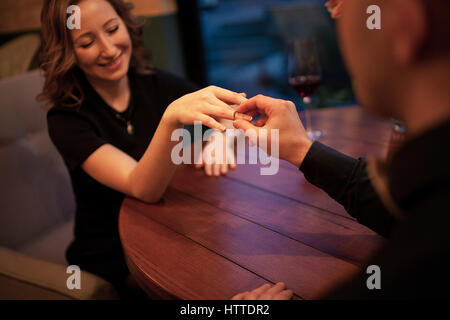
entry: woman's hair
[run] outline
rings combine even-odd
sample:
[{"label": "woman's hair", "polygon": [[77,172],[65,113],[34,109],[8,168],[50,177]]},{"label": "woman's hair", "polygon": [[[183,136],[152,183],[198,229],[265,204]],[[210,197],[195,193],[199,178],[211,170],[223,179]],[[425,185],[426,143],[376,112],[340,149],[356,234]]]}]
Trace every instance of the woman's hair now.
[{"label": "woman's hair", "polygon": [[[81,82],[83,74],[76,64],[76,58],[73,43],[68,29],[66,26],[68,15],[66,11],[69,6],[79,3],[82,0],[45,0],[41,14],[41,23],[42,27],[41,36],[41,50],[39,54],[40,68],[44,71],[45,79],[43,90],[36,98],[40,101],[47,101],[50,107],[57,105],[74,106],[80,106],[84,99],[84,94]],[[148,61],[148,56],[143,44],[142,35],[144,22],[130,13],[134,6],[130,3],[126,3],[122,0],[106,0],[111,4],[126,26],[130,36],[132,44],[132,54],[130,63],[130,67],[134,67],[137,72],[142,73],[150,73],[150,68]]]}]

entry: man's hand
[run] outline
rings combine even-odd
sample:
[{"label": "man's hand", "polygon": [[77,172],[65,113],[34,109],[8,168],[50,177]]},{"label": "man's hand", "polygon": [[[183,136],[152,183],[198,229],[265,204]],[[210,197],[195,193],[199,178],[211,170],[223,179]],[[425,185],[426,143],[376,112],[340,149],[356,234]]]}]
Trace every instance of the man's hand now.
[{"label": "man's hand", "polygon": [[259,139],[259,129],[267,129],[267,149],[265,151],[270,155],[271,145],[271,129],[279,129],[279,157],[299,167],[303,161],[312,144],[302,124],[294,104],[290,101],[271,98],[262,95],[258,95],[241,104],[235,111],[247,114],[251,116],[261,115],[259,119],[254,123],[242,119],[238,119],[233,122],[234,127],[245,131],[249,129],[254,129]]},{"label": "man's hand", "polygon": [[293,294],[292,290],[285,290],[285,284],[281,282],[273,286],[266,284],[254,290],[249,292],[245,292],[235,295],[231,300],[290,300]]}]

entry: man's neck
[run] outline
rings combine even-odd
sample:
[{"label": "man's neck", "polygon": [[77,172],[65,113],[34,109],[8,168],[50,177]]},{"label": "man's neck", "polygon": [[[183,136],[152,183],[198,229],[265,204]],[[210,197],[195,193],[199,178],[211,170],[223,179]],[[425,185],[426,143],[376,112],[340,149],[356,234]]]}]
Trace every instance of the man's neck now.
[{"label": "man's neck", "polygon": [[405,107],[402,111],[403,115],[403,119],[411,136],[416,136],[442,123],[450,120],[450,71],[447,67],[447,71],[441,70],[438,72],[418,75],[411,80],[408,92],[404,96]]}]

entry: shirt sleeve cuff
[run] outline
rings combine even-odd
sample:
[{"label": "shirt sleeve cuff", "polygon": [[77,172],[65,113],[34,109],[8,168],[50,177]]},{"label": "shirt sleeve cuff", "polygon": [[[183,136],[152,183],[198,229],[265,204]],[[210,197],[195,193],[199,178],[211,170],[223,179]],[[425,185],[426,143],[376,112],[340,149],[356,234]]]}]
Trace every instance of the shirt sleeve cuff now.
[{"label": "shirt sleeve cuff", "polygon": [[312,145],[299,169],[304,175],[308,182],[322,189],[331,196],[334,197],[338,196],[351,177],[353,172],[358,164],[358,160],[345,155],[317,141],[315,141]]}]

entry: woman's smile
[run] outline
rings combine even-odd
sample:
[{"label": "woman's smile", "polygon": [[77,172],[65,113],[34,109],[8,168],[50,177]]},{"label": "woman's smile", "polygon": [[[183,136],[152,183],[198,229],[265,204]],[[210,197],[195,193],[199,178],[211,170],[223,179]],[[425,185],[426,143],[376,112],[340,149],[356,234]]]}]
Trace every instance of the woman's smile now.
[{"label": "woman's smile", "polygon": [[130,61],[132,53],[132,43],[126,26],[123,21],[109,2],[104,0],[88,1],[84,0],[79,3],[80,9],[83,13],[81,17],[81,30],[71,30],[71,32],[78,66],[90,81],[96,81],[100,80],[111,81],[118,81],[127,76]]},{"label": "woman's smile", "polygon": [[118,68],[121,65],[122,61],[122,53],[120,53],[118,57],[109,62],[105,64],[101,64],[99,63],[100,66],[105,68],[108,70],[114,70]]}]

